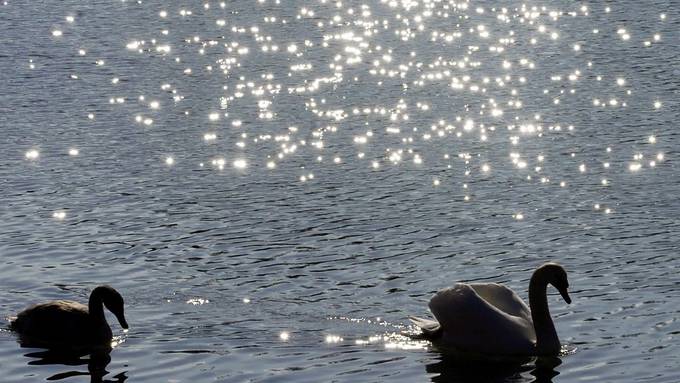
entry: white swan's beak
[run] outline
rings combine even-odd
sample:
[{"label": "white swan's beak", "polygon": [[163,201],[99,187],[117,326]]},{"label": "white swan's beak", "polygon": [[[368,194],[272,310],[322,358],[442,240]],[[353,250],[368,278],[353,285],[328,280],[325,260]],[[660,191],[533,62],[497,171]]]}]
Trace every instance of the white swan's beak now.
[{"label": "white swan's beak", "polygon": [[565,301],[565,302],[569,304],[571,303],[571,299],[566,288],[562,289],[558,289],[558,290]]}]

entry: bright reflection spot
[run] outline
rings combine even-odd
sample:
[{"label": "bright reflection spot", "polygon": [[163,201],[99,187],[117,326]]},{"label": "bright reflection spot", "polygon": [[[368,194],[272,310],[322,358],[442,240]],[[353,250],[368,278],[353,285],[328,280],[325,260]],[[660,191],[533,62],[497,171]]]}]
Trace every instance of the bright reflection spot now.
[{"label": "bright reflection spot", "polygon": [[213,159],[211,162],[212,165],[216,167],[220,170],[223,170],[224,166],[226,162],[225,159],[221,158],[216,158],[218,159]]},{"label": "bright reflection spot", "polygon": [[238,159],[233,162],[233,166],[238,169],[244,169],[247,167],[247,163],[245,159]]},{"label": "bright reflection spot", "polygon": [[33,160],[37,159],[39,156],[39,151],[35,149],[30,149],[32,150],[28,150],[25,154],[25,157],[28,159]]},{"label": "bright reflection spot", "polygon": [[423,349],[427,348],[425,346],[421,344],[401,343],[396,343],[390,342],[392,343],[386,343],[385,346],[386,350],[387,349],[412,350]]},{"label": "bright reflection spot", "polygon": [[635,172],[640,170],[642,166],[640,163],[636,162],[629,164],[629,170]]},{"label": "bright reflection spot", "polygon": [[288,332],[284,331],[279,334],[279,338],[283,341],[288,341],[290,338],[290,334]]},{"label": "bright reflection spot", "polygon": [[174,158],[169,156],[170,157],[166,157],[165,162],[168,165],[173,165],[175,161],[174,162]]},{"label": "bright reflection spot", "polygon": [[330,344],[342,342],[343,340],[343,338],[337,335],[327,335],[325,338],[325,342]]},{"label": "bright reflection spot", "polygon": [[52,36],[57,37],[61,37],[63,34],[64,33],[60,30],[53,30],[52,32]]},{"label": "bright reflection spot", "polygon": [[58,220],[61,220],[65,219],[66,215],[66,212],[61,210],[57,211],[55,211],[52,216],[54,216],[52,217]]},{"label": "bright reflection spot", "polygon": [[197,305],[201,305],[209,303],[209,301],[208,299],[200,298],[192,298],[186,301],[187,304]]},{"label": "bright reflection spot", "polygon": [[243,303],[247,304],[251,302],[252,301],[248,298],[244,298],[242,299]]},{"label": "bright reflection spot", "polygon": [[70,150],[69,148],[68,154],[71,156],[78,156],[79,154],[79,150],[75,148],[71,148]]},{"label": "bright reflection spot", "polygon": [[524,215],[521,213],[515,213],[517,214],[513,214],[513,218],[517,220],[522,220],[524,219]]}]

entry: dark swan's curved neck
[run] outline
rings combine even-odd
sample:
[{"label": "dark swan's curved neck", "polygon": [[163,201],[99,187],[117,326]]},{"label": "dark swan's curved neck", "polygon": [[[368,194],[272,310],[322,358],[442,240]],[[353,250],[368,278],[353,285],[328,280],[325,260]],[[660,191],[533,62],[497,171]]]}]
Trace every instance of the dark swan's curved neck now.
[{"label": "dark swan's curved neck", "polygon": [[539,268],[532,276],[529,287],[529,300],[532,318],[536,334],[536,353],[539,355],[558,355],[561,349],[561,345],[549,311],[547,299],[547,281],[544,277]]},{"label": "dark swan's curved neck", "polygon": [[88,303],[88,307],[89,315],[93,318],[97,320],[104,320],[105,322],[105,317],[103,309],[103,299],[101,290],[95,288],[90,295]]}]

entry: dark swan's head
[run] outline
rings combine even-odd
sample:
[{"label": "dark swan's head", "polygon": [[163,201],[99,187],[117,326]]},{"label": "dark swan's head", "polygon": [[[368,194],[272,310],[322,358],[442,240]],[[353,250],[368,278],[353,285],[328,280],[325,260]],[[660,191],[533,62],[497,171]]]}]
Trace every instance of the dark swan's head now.
[{"label": "dark swan's head", "polygon": [[569,304],[571,303],[571,298],[569,297],[568,290],[569,284],[566,270],[560,265],[554,262],[550,262],[543,265],[537,269],[536,273],[540,273],[541,277],[548,283],[555,287],[559,292],[565,301]]},{"label": "dark swan's head", "polygon": [[122,297],[115,289],[111,287],[106,285],[96,287],[92,294],[96,294],[100,297],[105,307],[116,316],[117,319],[123,329],[128,329],[128,324],[124,315],[124,301]]}]

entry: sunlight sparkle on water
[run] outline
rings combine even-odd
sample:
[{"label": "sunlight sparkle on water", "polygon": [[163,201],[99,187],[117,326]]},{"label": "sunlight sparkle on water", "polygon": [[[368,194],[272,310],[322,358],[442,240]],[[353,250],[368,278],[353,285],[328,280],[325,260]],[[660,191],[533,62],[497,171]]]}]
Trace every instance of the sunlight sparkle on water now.
[{"label": "sunlight sparkle on water", "polygon": [[[222,170],[227,162],[216,154],[230,159],[234,168],[285,172],[292,163],[301,170],[290,176],[305,183],[315,178],[313,167],[364,167],[377,174],[394,169],[411,167],[421,186],[465,185],[464,202],[472,199],[475,183],[514,176],[538,188],[550,188],[558,179],[561,188],[587,187],[568,179],[576,173],[592,185],[616,186],[616,172],[661,168],[662,152],[654,160],[635,158],[632,163],[611,158],[581,156],[581,148],[570,149],[570,158],[562,157],[553,143],[565,141],[583,130],[566,112],[582,99],[586,101],[585,111],[607,111],[615,115],[637,105],[635,71],[612,67],[595,59],[602,48],[600,38],[623,49],[643,49],[649,53],[662,44],[662,30],[655,26],[637,39],[638,29],[623,23],[603,24],[593,15],[614,12],[613,8],[564,3],[563,8],[521,5],[511,8],[442,1],[409,2],[389,1],[358,6],[324,0],[293,9],[289,18],[275,9],[261,8],[262,18],[246,21],[226,3],[202,3],[201,12],[172,4],[151,11],[162,25],[160,29],[143,24],[118,42],[124,56],[146,60],[168,75],[153,85],[160,95],[143,88],[135,94],[123,94],[124,84],[135,84],[112,63],[108,75],[109,103],[122,113],[130,113],[146,135],[166,130],[166,115],[189,119],[194,110],[187,100],[196,99],[207,85],[215,85],[222,92],[206,102],[199,116],[202,125],[194,136],[201,144],[199,152],[185,155]],[[85,44],[67,29],[55,25],[50,30],[56,44],[72,38],[76,48]],[[279,33],[281,25],[310,32],[304,38],[290,39]],[[658,131],[642,130],[636,141],[656,145]],[[190,34],[174,33],[181,25],[178,19],[191,20],[196,27]],[[576,36],[568,31],[569,23],[583,23],[588,36]],[[645,100],[646,109],[663,107],[658,93]],[[363,86],[379,96],[363,97],[353,91]],[[292,111],[300,125],[292,126],[283,116]],[[556,52],[549,67],[540,52]],[[441,155],[452,147],[460,148],[461,156]],[[666,14],[654,13],[653,21],[663,26]],[[26,159],[38,159],[37,149],[26,152]],[[127,111],[135,98],[143,109]],[[73,11],[65,16],[68,24],[76,22]],[[493,154],[510,152],[510,158],[497,159]],[[176,164],[173,156],[164,157],[167,166]],[[83,58],[102,67],[105,60]],[[390,89],[399,89],[398,96],[390,100]],[[76,81],[85,74],[67,73]],[[564,159],[564,171],[554,164]],[[393,35],[399,42],[392,42],[384,37]],[[267,67],[269,60],[283,65]],[[196,86],[185,86],[186,77]],[[69,155],[77,155],[77,149],[69,149]],[[228,146],[226,153],[214,152]]]},{"label": "sunlight sparkle on water", "polygon": [[186,301],[187,304],[196,305],[202,305],[206,304],[210,302],[208,299],[200,298],[192,298]]},{"label": "sunlight sparkle on water", "polygon": [[30,149],[32,150],[28,150],[25,154],[25,157],[30,160],[34,160],[38,158],[39,156],[39,151],[35,149]]}]

